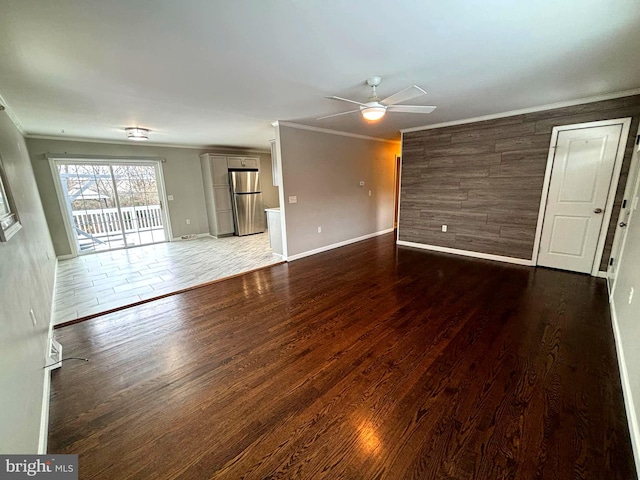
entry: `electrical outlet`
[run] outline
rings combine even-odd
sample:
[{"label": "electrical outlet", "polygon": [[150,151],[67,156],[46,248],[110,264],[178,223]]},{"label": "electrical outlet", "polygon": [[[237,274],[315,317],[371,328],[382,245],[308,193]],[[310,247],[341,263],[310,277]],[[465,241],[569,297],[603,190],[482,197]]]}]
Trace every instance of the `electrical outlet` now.
[{"label": "electrical outlet", "polygon": [[168,201],[172,201],[174,200],[174,196],[172,195],[168,195],[167,198]]},{"label": "electrical outlet", "polygon": [[191,224],[191,220],[190,219],[186,219],[186,224],[189,225]]},{"label": "electrical outlet", "polygon": [[297,203],[297,196],[289,196],[289,203],[292,204]]},{"label": "electrical outlet", "polygon": [[447,227],[448,229],[447,225],[444,225],[444,223],[441,227],[442,232],[447,232]]},{"label": "electrical outlet", "polygon": [[628,303],[631,304],[633,300],[634,292],[634,287],[631,287],[630,290],[628,299]]},{"label": "electrical outlet", "polygon": [[317,229],[318,233],[321,233],[322,231],[322,227],[320,226],[319,225]]},{"label": "electrical outlet", "polygon": [[370,196],[372,196],[372,192],[370,189],[368,192],[369,197]]},{"label": "electrical outlet", "polygon": [[54,370],[62,367],[62,346],[56,339],[52,337],[51,339],[49,359],[48,362],[51,366],[52,365],[49,369]]}]

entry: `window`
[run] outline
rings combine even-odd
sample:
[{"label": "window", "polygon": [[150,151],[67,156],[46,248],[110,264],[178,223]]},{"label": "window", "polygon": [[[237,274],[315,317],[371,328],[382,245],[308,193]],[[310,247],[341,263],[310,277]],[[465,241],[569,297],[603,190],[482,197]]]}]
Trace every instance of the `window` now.
[{"label": "window", "polygon": [[6,242],[22,228],[15,207],[7,181],[1,158],[0,159],[0,241]]}]

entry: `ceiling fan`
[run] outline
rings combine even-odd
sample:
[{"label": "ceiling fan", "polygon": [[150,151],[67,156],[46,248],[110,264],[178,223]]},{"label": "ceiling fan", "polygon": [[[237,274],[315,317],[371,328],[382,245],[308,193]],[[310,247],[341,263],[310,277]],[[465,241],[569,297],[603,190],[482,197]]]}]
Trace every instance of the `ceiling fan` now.
[{"label": "ceiling fan", "polygon": [[376,121],[382,118],[386,112],[411,113],[429,114],[435,110],[436,106],[406,105],[398,105],[399,103],[413,99],[426,94],[426,91],[415,85],[413,85],[394,94],[382,100],[377,97],[376,87],[381,83],[381,77],[370,77],[366,82],[372,89],[372,94],[368,99],[367,103],[360,102],[336,96],[325,97],[327,98],[347,102],[359,105],[359,109],[328,115],[318,118],[318,120],[359,112],[360,112],[365,119],[371,121]]}]

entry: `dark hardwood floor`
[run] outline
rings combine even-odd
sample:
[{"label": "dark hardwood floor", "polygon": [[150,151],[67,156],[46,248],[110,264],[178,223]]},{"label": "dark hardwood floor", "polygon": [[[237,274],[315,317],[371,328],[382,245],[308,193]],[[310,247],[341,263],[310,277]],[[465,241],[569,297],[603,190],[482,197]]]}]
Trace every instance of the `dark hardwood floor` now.
[{"label": "dark hardwood floor", "polygon": [[617,365],[604,281],[583,275],[503,264],[395,247],[390,234],[56,330],[67,356],[89,357],[90,364],[70,361],[53,373],[48,452],[80,454],[80,478],[300,479],[632,479],[635,473]]}]

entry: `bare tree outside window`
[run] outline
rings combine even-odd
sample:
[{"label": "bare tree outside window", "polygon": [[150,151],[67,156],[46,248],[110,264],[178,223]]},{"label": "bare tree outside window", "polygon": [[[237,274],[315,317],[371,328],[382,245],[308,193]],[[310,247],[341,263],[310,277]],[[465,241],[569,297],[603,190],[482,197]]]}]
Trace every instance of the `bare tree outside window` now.
[{"label": "bare tree outside window", "polygon": [[164,229],[156,167],[152,165],[120,163],[57,163],[58,169],[65,197],[70,211],[80,250],[100,250],[165,241]]}]

